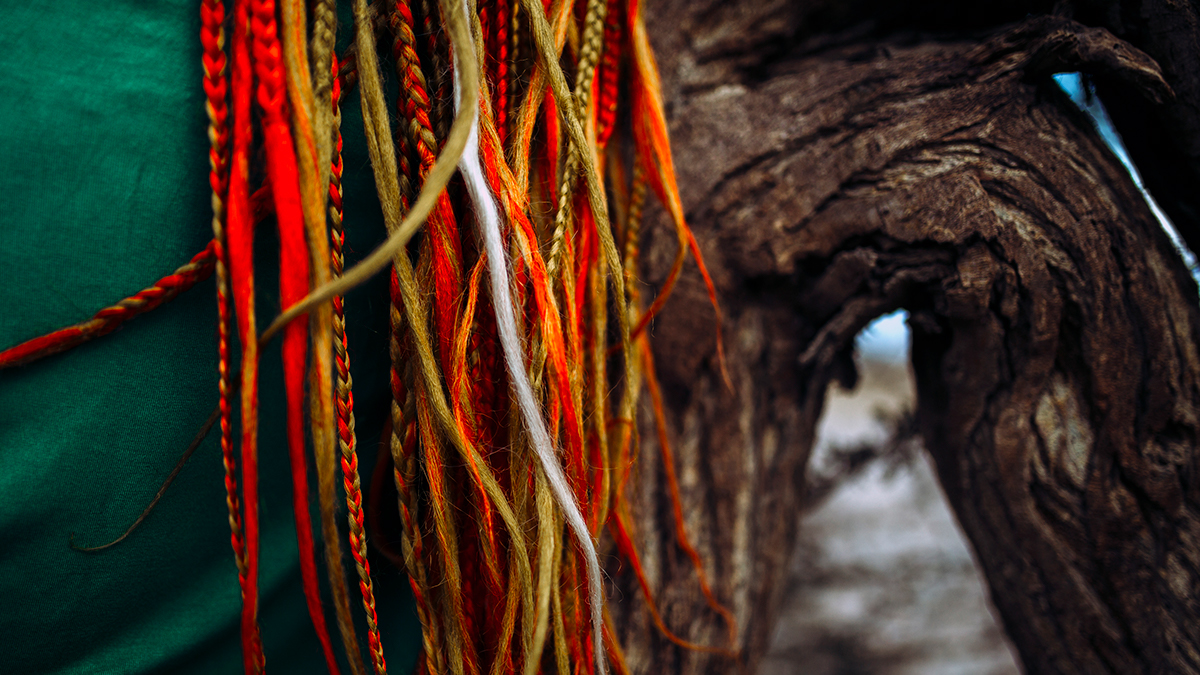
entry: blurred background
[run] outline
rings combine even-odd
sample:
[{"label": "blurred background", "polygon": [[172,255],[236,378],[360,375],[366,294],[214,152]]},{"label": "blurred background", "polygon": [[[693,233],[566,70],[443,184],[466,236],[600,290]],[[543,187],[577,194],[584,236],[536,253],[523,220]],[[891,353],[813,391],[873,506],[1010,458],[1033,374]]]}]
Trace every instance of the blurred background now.
[{"label": "blurred background", "polygon": [[[1017,675],[1021,672],[991,608],[985,583],[977,570],[972,553],[951,512],[911,422],[916,395],[909,360],[910,335],[904,311],[879,317],[857,337],[855,358],[860,380],[851,392],[831,383],[809,470],[811,500],[803,518],[772,646],[761,668],[760,675]],[[1064,94],[1086,115],[1106,144],[1127,169],[1195,277],[1200,280],[1195,257],[1183,245],[1171,222],[1148,194],[1104,108],[1079,73],[1064,73],[1054,77]]]},{"label": "blurred background", "polygon": [[903,311],[879,318],[859,335],[855,349],[860,381],[852,392],[831,384],[809,471],[814,496],[803,519],[772,647],[760,670],[763,675],[894,675],[1015,675],[1020,672],[990,609],[982,579],[937,482],[933,468],[912,432],[909,415],[915,404],[914,383],[908,363],[909,333]]}]

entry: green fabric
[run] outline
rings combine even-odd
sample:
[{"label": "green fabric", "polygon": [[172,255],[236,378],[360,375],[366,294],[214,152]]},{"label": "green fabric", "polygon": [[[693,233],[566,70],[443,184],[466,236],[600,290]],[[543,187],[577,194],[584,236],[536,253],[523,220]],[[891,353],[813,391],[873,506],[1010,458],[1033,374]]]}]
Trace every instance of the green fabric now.
[{"label": "green fabric", "polygon": [[[69,548],[71,534],[84,546],[118,537],[144,508],[216,403],[216,312],[212,280],[106,337],[33,365],[0,372],[0,673],[233,673],[241,670],[238,583],[229,538],[217,432],[210,435],[152,514],[128,540],[105,552],[86,554]],[[91,317],[96,310],[149,285],[200,251],[211,236],[197,0],[89,2],[12,2],[0,23],[0,101],[0,177],[3,281],[0,288],[0,348]],[[290,673],[325,672],[300,588],[283,425],[278,344],[263,355],[261,456],[262,522],[261,622],[269,671]],[[346,302],[365,472],[368,482],[386,399],[386,284],[379,281],[352,293]],[[377,585],[386,653],[394,672],[406,672],[415,659],[420,637],[404,577],[378,563]],[[364,255],[381,239],[383,230],[361,135],[350,132],[346,154],[347,227],[351,250]],[[261,322],[275,315],[273,241],[270,225],[260,228],[257,249]],[[362,130],[354,105],[349,105],[344,127]]]}]

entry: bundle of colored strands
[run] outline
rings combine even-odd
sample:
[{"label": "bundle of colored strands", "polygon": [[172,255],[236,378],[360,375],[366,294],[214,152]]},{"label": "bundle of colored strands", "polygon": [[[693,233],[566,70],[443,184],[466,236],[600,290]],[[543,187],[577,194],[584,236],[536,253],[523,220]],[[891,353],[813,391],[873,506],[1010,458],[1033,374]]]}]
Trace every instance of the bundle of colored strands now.
[{"label": "bundle of colored strands", "polygon": [[[242,640],[247,674],[267,667],[258,628],[257,372],[259,344],[281,334],[300,564],[309,611],[331,673],[339,670],[321,602],[309,505],[305,444],[313,446],[328,581],[342,645],[353,673],[365,672],[343,568],[339,499],[347,505],[349,547],[366,616],[368,659],[376,673],[386,672],[367,550],[342,293],[390,264],[392,392],[388,453],[375,482],[394,484],[396,503],[373,509],[399,509],[400,549],[391,555],[408,572],[423,630],[420,668],[429,673],[602,673],[625,666],[605,612],[596,545],[605,528],[636,573],[655,624],[671,640],[692,650],[728,651],[682,641],[665,626],[654,606],[635,548],[624,490],[636,452],[635,408],[644,385],[651,395],[679,543],[697,567],[700,588],[737,643],[732,615],[713,597],[699,557],[687,539],[645,328],[671,292],[690,249],[708,280],[678,200],[655,68],[636,0],[523,0],[354,2],[355,40],[340,60],[334,53],[335,1],[234,0],[229,22],[223,0],[201,0],[204,84],[208,107],[214,242],[171,277],[78,325],[0,353],[0,367],[23,363],[106,333],[128,318],[169,299],[215,269],[218,290],[220,426],[231,534],[243,599]],[[366,137],[389,239],[359,265],[343,271],[340,102],[357,82]],[[644,308],[635,286],[642,209],[649,188],[663,202],[677,232],[678,255],[657,297]],[[254,227],[272,212],[279,231],[281,317],[260,334],[255,323]],[[395,77],[397,97],[385,94],[387,77]]]},{"label": "bundle of colored strands", "polygon": [[[459,164],[463,171],[439,197],[420,240],[396,258],[393,280],[393,395],[391,450],[404,530],[402,550],[424,629],[424,667],[433,672],[603,672],[606,658],[623,670],[619,649],[604,621],[595,545],[606,525],[641,577],[622,489],[632,464],[633,414],[645,376],[658,403],[644,328],[671,290],[692,240],[681,215],[655,73],[636,2],[617,0],[547,3],[488,0],[470,14],[481,77],[476,129]],[[401,1],[390,7],[391,58],[399,84],[395,137],[396,195],[401,211],[428,174],[448,122],[447,92],[462,86],[446,80],[464,53],[440,28],[437,9]],[[647,186],[653,189],[674,217],[680,250],[662,294],[642,313],[632,282],[637,265],[639,219]],[[361,85],[367,126],[384,117],[381,91],[362,57],[372,46],[359,39]],[[389,201],[391,153],[372,155],[384,203]],[[683,538],[714,608],[732,620],[710,593],[697,556]],[[682,539],[682,512],[675,508]]]}]

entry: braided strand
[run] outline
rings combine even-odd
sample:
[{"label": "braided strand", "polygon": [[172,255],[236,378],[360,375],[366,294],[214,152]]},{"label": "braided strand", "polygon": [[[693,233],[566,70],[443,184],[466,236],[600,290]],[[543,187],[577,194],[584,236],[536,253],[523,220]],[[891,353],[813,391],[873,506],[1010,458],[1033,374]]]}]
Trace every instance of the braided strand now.
[{"label": "braided strand", "polygon": [[[343,299],[340,295],[333,298],[333,318],[334,352],[336,368],[337,421],[348,516],[351,550],[359,577],[359,585],[368,626],[368,643],[373,666],[377,675],[386,675],[387,670],[379,631],[365,535],[362,496],[358,466],[354,408],[345,323]],[[331,167],[329,193],[329,219],[331,226],[331,257],[333,276],[341,276],[344,264],[343,204],[341,187],[342,163],[340,125],[340,110],[334,110],[334,160]],[[339,97],[339,84],[334,79],[332,100],[336,102]],[[334,72],[337,64],[335,55],[333,63]]]},{"label": "braided strand", "polygon": [[247,572],[236,471],[237,464],[233,449],[231,423],[229,330],[230,326],[230,285],[224,250],[225,235],[224,226],[225,212],[224,197],[228,184],[228,152],[227,65],[224,50],[224,6],[221,0],[204,0],[201,5],[204,87],[206,95],[206,111],[209,117],[210,161],[209,181],[212,191],[212,226],[214,237],[212,244],[216,277],[218,313],[218,371],[220,443],[225,477],[226,500],[231,546],[234,552],[242,601],[246,598]]},{"label": "braided strand", "polygon": [[48,356],[69,350],[91,340],[112,332],[129,320],[159,307],[210,276],[215,268],[218,246],[211,241],[206,248],[194,256],[190,261],[148,287],[135,294],[99,311],[88,320],[27,341],[0,352],[0,369],[24,365]]}]

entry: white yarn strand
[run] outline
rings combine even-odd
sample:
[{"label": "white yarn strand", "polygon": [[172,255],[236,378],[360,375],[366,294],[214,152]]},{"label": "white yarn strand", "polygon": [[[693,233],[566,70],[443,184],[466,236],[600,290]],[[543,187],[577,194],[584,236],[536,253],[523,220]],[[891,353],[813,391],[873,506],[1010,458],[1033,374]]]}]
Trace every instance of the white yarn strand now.
[{"label": "white yarn strand", "polygon": [[[480,160],[478,144],[478,108],[473,113],[472,123],[466,145],[458,165],[475,206],[476,223],[487,254],[490,284],[500,340],[508,372],[517,396],[518,406],[526,424],[535,450],[554,497],[583,553],[587,574],[596,667],[598,675],[606,675],[606,663],[602,639],[603,611],[603,593],[600,568],[595,547],[579,506],[572,493],[528,379],[522,348],[518,339],[505,250],[501,238],[500,217],[497,206],[485,179]],[[459,52],[453,54],[455,107],[457,113],[461,100],[459,69]],[[472,46],[466,58],[476,58]],[[467,2],[463,0],[464,13],[469,14]]]}]

